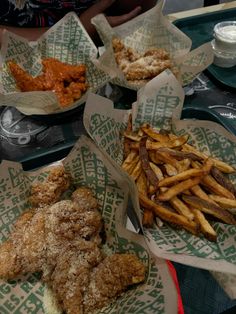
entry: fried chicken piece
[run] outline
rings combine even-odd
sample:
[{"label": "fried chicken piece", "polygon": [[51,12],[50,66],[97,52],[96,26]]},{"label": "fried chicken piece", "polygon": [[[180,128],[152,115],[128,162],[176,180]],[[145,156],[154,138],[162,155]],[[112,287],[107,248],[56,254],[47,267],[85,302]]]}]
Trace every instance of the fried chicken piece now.
[{"label": "fried chicken piece", "polygon": [[[100,247],[101,240],[100,235],[102,228],[102,216],[97,210],[98,204],[91,191],[85,187],[81,187],[74,192],[71,200],[60,201],[51,205],[29,210],[19,217],[8,240],[0,246],[0,277],[8,279],[27,272],[42,271],[42,279],[52,290],[62,310],[69,314],[87,314],[108,304],[114,298],[118,296],[130,285],[143,281],[145,276],[145,268],[138,258],[130,254],[115,254],[104,259],[104,254]],[[64,170],[55,168],[44,183],[47,187],[49,183],[65,188],[68,183]],[[42,204],[41,200],[38,204]]]},{"label": "fried chicken piece", "polygon": [[29,91],[43,91],[44,89],[44,84],[42,78],[37,79],[32,77],[32,76],[22,69],[19,65],[14,62],[10,61],[9,63],[8,61],[8,66],[16,82],[17,86],[20,90],[24,92]]},{"label": "fried chicken piece", "polygon": [[[58,202],[50,206],[41,208],[28,210],[19,217],[15,224],[9,239],[0,246],[0,277],[8,279],[13,278],[18,275],[27,272],[45,271],[45,273],[54,268],[59,254],[70,244],[68,250],[79,247],[79,243],[83,240],[98,246],[101,241],[99,234],[102,228],[102,219],[101,215],[94,206],[95,202],[92,200],[93,207],[90,211],[89,207],[84,208],[81,206],[87,202],[81,198],[86,197],[84,192],[87,188],[82,188],[83,193],[80,193],[80,187],[74,192],[81,196],[79,205],[76,201],[67,200]],[[66,183],[61,177],[57,178],[52,174],[58,173],[55,168],[47,179],[62,184]],[[92,193],[89,198],[92,199]]]},{"label": "fried chicken piece", "polygon": [[135,255],[129,254],[114,254],[107,257],[90,273],[90,280],[88,290],[86,290],[84,297],[84,313],[89,313],[97,309],[101,309],[115,298],[119,296],[130,286],[144,281],[145,277],[145,267],[139,259]]},{"label": "fried chicken piece", "polygon": [[80,187],[80,188],[75,190],[72,195],[72,200],[76,202],[80,208],[84,209],[85,211],[90,209],[90,210],[99,208],[98,207],[98,203],[97,200],[93,195],[92,191],[89,188],[85,187]]},{"label": "fried chicken piece", "polygon": [[156,59],[163,60],[169,60],[170,58],[169,54],[165,49],[161,48],[154,48],[147,50],[143,55],[143,57],[150,56],[155,56]]},{"label": "fried chicken piece", "polygon": [[66,87],[67,92],[71,94],[72,95],[74,99],[78,99],[83,95],[81,94],[85,93],[88,87],[88,84],[79,82],[71,82],[68,87]]},{"label": "fried chicken piece", "polygon": [[156,76],[168,68],[171,69],[172,65],[171,61],[169,60],[157,60],[155,59],[151,56],[147,56],[141,58],[134,62],[130,64],[128,69],[124,72],[127,80],[132,80],[145,79],[149,78],[150,79]]},{"label": "fried chicken piece", "polygon": [[35,210],[31,209],[22,214],[18,219],[14,226],[13,231],[10,236],[10,239],[3,243],[0,247],[0,278],[4,278],[9,279],[13,278],[21,273],[26,272],[34,272],[40,270],[42,265],[45,259],[44,256],[44,245],[45,241],[44,230],[44,215],[41,213],[36,213]]},{"label": "fried chicken piece", "polygon": [[148,50],[142,55],[136,52],[131,48],[125,46],[120,39],[114,38],[112,42],[115,58],[118,65],[123,72],[127,80],[137,84],[140,82],[144,83],[153,78],[165,70],[170,69],[174,75],[178,76],[178,70],[173,64],[168,53],[165,49],[159,48],[153,48]]},{"label": "fried chicken piece", "polygon": [[115,254],[104,258],[99,249],[85,241],[79,245],[80,249],[74,252],[71,251],[67,254],[61,254],[58,258],[56,267],[51,277],[47,282],[54,292],[61,307],[67,310],[67,314],[87,314],[102,308],[107,305],[120,295],[130,286],[144,281],[146,269],[140,260],[135,255],[129,254]]},{"label": "fried chicken piece", "polygon": [[11,279],[15,277],[20,273],[21,269],[21,264],[18,262],[17,253],[15,252],[13,243],[11,239],[9,239],[0,245],[0,278],[5,279]]},{"label": "fried chicken piece", "polygon": [[63,193],[68,189],[71,183],[71,176],[65,172],[65,170],[63,166],[57,166],[52,169],[46,181],[42,183],[37,183],[32,185],[31,191],[31,195],[29,199],[29,200],[34,207],[41,207],[52,204],[58,201]]},{"label": "fried chicken piece", "polygon": [[14,62],[8,62],[8,66],[12,74],[15,79],[17,86],[20,90],[24,92],[31,91],[52,91],[56,93],[59,102],[62,107],[67,107],[73,103],[76,100],[80,99],[83,93],[85,93],[88,88],[88,83],[87,85],[85,76],[86,72],[86,67],[84,64],[76,65],[72,65],[65,63],[53,58],[46,58],[42,60],[43,70],[43,74],[36,77],[33,77],[30,75]]},{"label": "fried chicken piece", "polygon": [[139,59],[140,57],[140,55],[131,48],[125,46],[120,39],[116,38],[113,38],[112,43],[113,49],[115,53],[115,58],[117,63],[121,69],[122,71],[126,71],[130,63],[131,63]]},{"label": "fried chicken piece", "polygon": [[65,81],[68,83],[72,82],[72,81],[80,79],[81,77],[85,77],[86,70],[86,66],[84,64],[76,65],[72,65],[65,63],[61,62],[58,60],[54,58],[46,58],[42,60],[43,70],[45,74],[46,81],[50,82],[51,81],[56,81],[61,82]]},{"label": "fried chicken piece", "polygon": [[84,240],[96,243],[96,245],[100,244],[101,240],[99,234],[102,228],[102,218],[100,213],[96,210],[92,209],[92,210],[84,208],[80,206],[74,201],[68,200],[60,201],[45,209],[45,215],[47,218],[45,222],[45,231],[47,235],[47,258],[49,263],[51,264],[55,263],[57,256],[69,242],[71,247],[75,246],[78,247],[78,241],[85,239]]},{"label": "fried chicken piece", "polygon": [[88,241],[82,240],[78,242],[78,249],[68,250],[68,252],[60,254],[57,259],[57,264],[50,278],[46,281],[51,287],[59,303],[64,310],[65,308],[68,314],[77,314],[84,313],[83,308],[83,296],[89,284],[89,279],[91,270],[101,262],[104,257],[101,251],[95,243]]}]

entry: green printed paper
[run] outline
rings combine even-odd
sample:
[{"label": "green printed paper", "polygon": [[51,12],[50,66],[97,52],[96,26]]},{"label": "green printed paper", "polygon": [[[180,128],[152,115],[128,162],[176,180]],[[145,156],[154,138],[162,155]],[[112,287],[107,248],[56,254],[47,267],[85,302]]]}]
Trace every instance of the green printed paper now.
[{"label": "green printed paper", "polygon": [[[137,255],[147,267],[147,274],[145,282],[129,290],[111,305],[103,309],[102,313],[112,314],[127,313],[153,314],[160,313],[177,313],[177,294],[174,283],[171,278],[165,261],[151,256],[143,237],[126,229],[126,208],[131,194],[131,200],[134,194],[132,184],[117,171],[111,163],[101,152],[89,138],[83,136],[75,145],[72,151],[62,162],[67,170],[72,176],[76,186],[86,185],[90,187],[98,200],[100,209],[104,220],[107,239],[106,245],[111,252],[129,252]],[[30,172],[24,172],[20,163],[4,161],[0,166],[0,228],[1,242],[6,240],[13,225],[19,215],[29,208],[28,197],[32,183],[38,181],[43,182],[48,175],[49,171],[56,164]],[[28,274],[22,277],[6,282],[0,280],[0,314],[44,313],[43,307],[44,303],[44,292],[45,288],[40,282],[40,274]]]},{"label": "green printed paper", "polygon": [[[170,71],[166,71],[152,80],[139,91],[137,100],[132,107],[133,129],[136,130],[143,123],[148,123],[158,129],[163,128],[177,134],[182,134],[187,133],[191,136],[189,142],[201,151],[216,157],[227,162],[233,166],[236,166],[236,138],[222,127],[214,122],[190,120],[180,120],[184,97],[184,91],[174,76]],[[231,276],[236,273],[236,227],[216,222],[214,227],[218,235],[216,243],[212,243],[203,237],[196,237],[184,230],[178,230],[166,224],[161,227],[155,227],[151,229],[144,229],[144,233],[149,247],[155,255],[181,263],[214,271],[227,273]],[[123,159],[122,151],[123,151],[122,137],[114,134],[121,134],[125,128],[130,111],[120,110],[114,109],[112,102],[95,95],[90,95],[86,103],[84,117],[84,121],[87,131],[100,148],[109,156],[124,175],[128,177],[120,167]],[[100,108],[99,115],[95,110],[95,102]],[[236,175],[231,178],[234,184],[236,184]],[[106,127],[108,131],[105,133],[100,131]],[[139,215],[140,213],[139,205],[136,210]],[[236,297],[236,292],[234,288],[234,297]],[[230,279],[227,284],[231,286]],[[99,126],[99,120],[103,122]],[[114,153],[119,151],[119,155]]]},{"label": "green printed paper", "polygon": [[102,71],[96,68],[93,62],[97,57],[98,52],[96,47],[89,36],[75,13],[69,13],[52,27],[35,42],[29,42],[25,39],[7,31],[4,34],[3,44],[1,48],[1,65],[2,69],[0,73],[1,77],[0,84],[0,95],[1,103],[4,104],[17,107],[17,109],[25,114],[50,114],[70,110],[84,103],[87,96],[87,92],[77,101],[67,108],[62,109],[59,105],[56,97],[53,92],[18,92],[15,81],[8,69],[7,64],[8,61],[14,61],[33,76],[41,74],[42,67],[41,60],[48,57],[56,58],[60,61],[75,65],[82,63],[86,65],[86,78],[89,85],[89,91],[95,92],[109,80],[109,76]]},{"label": "green printed paper", "polygon": [[191,51],[191,39],[188,37],[167,19],[162,13],[163,1],[158,1],[158,3],[154,8],[119,26],[111,28],[104,15],[101,14],[93,18],[92,22],[95,26],[103,42],[106,49],[102,56],[96,62],[97,66],[113,78],[112,82],[118,85],[137,90],[145,84],[142,83],[127,81],[116,63],[112,46],[112,38],[117,37],[121,38],[125,45],[140,53],[144,53],[146,50],[154,48],[163,48],[169,53],[180,73],[178,78],[182,85],[186,85],[193,81],[196,76],[210,65],[213,61],[213,53],[210,43],[206,43],[196,49]]}]

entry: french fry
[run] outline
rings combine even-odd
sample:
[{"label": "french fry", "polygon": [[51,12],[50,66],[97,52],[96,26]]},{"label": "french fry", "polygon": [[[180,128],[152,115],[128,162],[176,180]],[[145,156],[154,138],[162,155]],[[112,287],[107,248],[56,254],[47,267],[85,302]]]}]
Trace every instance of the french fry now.
[{"label": "french fry", "polygon": [[140,142],[140,141],[142,137],[140,136],[135,132],[131,131],[124,131],[124,132],[123,134],[125,138],[136,142]]},{"label": "french fry", "polygon": [[231,199],[235,199],[235,196],[228,190],[219,184],[217,182],[211,175],[208,175],[204,177],[202,181],[202,184],[215,194],[226,197]]},{"label": "french fry", "polygon": [[147,179],[145,174],[143,170],[142,170],[140,175],[137,180],[136,184],[137,186],[138,192],[144,194],[146,197],[148,194],[148,190]]},{"label": "french fry", "polygon": [[154,163],[155,164],[162,164],[162,160],[161,162],[157,157],[156,151],[152,150],[149,150],[148,153],[150,161]]},{"label": "french fry", "polygon": [[155,173],[152,169],[149,163],[148,153],[146,147],[146,142],[147,138],[145,137],[144,136],[140,142],[139,154],[141,162],[142,169],[143,169],[151,185],[156,189],[159,181]]},{"label": "french fry", "polygon": [[213,242],[216,242],[217,236],[216,232],[215,231],[211,225],[209,223],[202,212],[200,210],[193,208],[192,207],[192,211],[195,217],[196,222],[199,224],[201,231],[207,239]]},{"label": "french fry", "polygon": [[148,150],[155,150],[159,148],[164,147],[175,148],[180,147],[186,143],[188,139],[188,136],[186,135],[184,135],[182,136],[172,140],[166,141],[168,142],[164,142],[158,143],[160,142],[155,142],[148,140],[146,146]]},{"label": "french fry", "polygon": [[131,151],[122,164],[122,167],[126,172],[131,173],[135,166],[139,160],[139,157],[137,152],[135,151]]},{"label": "french fry", "polygon": [[150,137],[156,141],[161,142],[167,142],[169,140],[169,136],[164,134],[161,134],[157,132],[148,124],[144,124],[141,126],[141,130]]},{"label": "french fry", "polygon": [[169,201],[170,203],[176,211],[180,214],[184,216],[189,220],[192,221],[194,219],[194,215],[191,211],[179,198],[175,196]]},{"label": "french fry", "polygon": [[[213,192],[213,193],[218,195],[225,196],[228,198],[233,199],[235,199],[234,194],[233,194],[228,190],[218,183],[211,175],[208,175],[203,178],[201,183],[208,189]],[[194,161],[192,161],[192,164],[194,168],[198,168],[201,167],[199,163]]]},{"label": "french fry", "polygon": [[236,208],[236,202],[235,198],[234,200],[223,197],[216,195],[210,194],[209,196],[210,200],[211,200],[217,203],[223,208],[227,209],[228,208]]},{"label": "french fry", "polygon": [[158,179],[158,180],[162,180],[164,178],[163,175],[162,171],[161,170],[158,166],[151,162],[149,162],[150,166],[154,172],[156,176]]},{"label": "french fry", "polygon": [[232,215],[236,213],[236,189],[230,180],[226,177],[225,173],[229,174],[235,172],[234,168],[226,163],[203,153],[187,143],[188,135],[178,136],[167,131],[157,131],[148,124],[143,124],[139,129],[133,132],[129,126],[124,133],[124,140],[128,140],[128,145],[129,153],[121,166],[135,180],[139,194],[139,198],[140,204],[144,210],[143,215],[143,225],[147,227],[151,226],[158,219],[168,222],[173,226],[180,227],[196,235],[202,234],[211,241],[216,241],[217,235],[215,231],[208,220],[208,215],[227,224],[236,224],[236,218]]},{"label": "french fry", "polygon": [[236,224],[236,220],[235,220],[233,215],[227,211],[218,206],[201,199],[195,196],[188,196],[186,195],[182,197],[184,202],[197,209],[213,216],[221,220],[227,224],[231,224],[234,225]]},{"label": "french fry", "polygon": [[[154,142],[148,139],[146,143],[146,149],[149,150],[156,150],[162,147],[166,147],[173,148],[181,147],[183,144],[187,142],[188,138],[186,135],[185,135],[172,140],[170,140],[167,142]],[[140,143],[138,142],[135,142],[131,143],[131,149],[135,149],[138,150],[140,145]]]},{"label": "french fry", "polygon": [[169,155],[168,153],[164,152],[160,152],[157,150],[156,152],[155,150],[156,158],[156,159],[160,161],[161,162],[167,163],[173,166],[174,168],[176,165],[176,159]]},{"label": "french fry", "polygon": [[207,161],[206,159],[205,165],[200,169],[190,169],[180,173],[174,176],[162,179],[158,184],[159,187],[164,186],[169,186],[180,181],[182,181],[188,179],[192,177],[202,177],[208,174],[209,173],[212,166],[212,163],[210,159],[208,159]]},{"label": "french fry", "polygon": [[158,195],[158,199],[161,201],[168,201],[175,196],[179,194],[185,190],[187,190],[193,186],[199,184],[200,180],[201,182],[201,177],[195,177],[197,178],[193,178],[182,181],[179,183],[171,187],[165,192]]},{"label": "french fry", "polygon": [[188,159],[197,161],[201,161],[204,159],[191,152],[180,151],[165,147],[162,147],[157,150],[159,152],[165,152],[169,154],[171,156],[178,160]]},{"label": "french fry", "polygon": [[136,181],[141,173],[142,172],[141,161],[139,160],[135,166],[130,174],[132,178]]},{"label": "french fry", "polygon": [[[213,165],[224,173],[228,173],[228,174],[236,172],[235,171],[235,169],[233,167],[226,163],[218,159],[211,157],[212,161],[213,161]],[[206,159],[210,157],[207,155],[197,150],[197,149],[187,143],[183,145],[182,151],[192,152],[198,156],[205,160]]]},{"label": "french fry", "polygon": [[221,185],[231,192],[233,194],[236,196],[236,189],[232,183],[219,169],[214,166],[214,167],[211,168],[211,174],[216,181]]},{"label": "french fry", "polygon": [[190,169],[183,172],[176,174],[175,176],[167,177],[158,182],[158,187],[166,186],[170,186],[184,180],[189,179],[192,177],[198,177],[202,176],[203,173],[202,172],[200,169]]},{"label": "french fry", "polygon": [[200,198],[209,202],[211,202],[216,205],[218,204],[212,200],[208,195],[208,194],[205,193],[200,186],[201,185],[195,185],[197,186],[192,186],[194,187],[190,188],[190,192],[191,190],[192,194]]},{"label": "french fry", "polygon": [[[164,163],[168,163],[170,164],[178,170],[178,172],[181,172],[187,170],[190,166],[190,158],[183,158],[184,154],[186,156],[191,154],[185,153],[183,153],[179,151],[165,147],[161,147],[161,148],[155,151],[149,151],[149,155],[152,161],[156,163],[161,163],[159,162],[164,161]],[[179,153],[181,157],[180,159],[179,157]],[[200,160],[196,158],[195,160]],[[175,152],[176,152],[176,154],[172,153]]]},{"label": "french fry", "polygon": [[183,159],[179,161],[177,161],[175,166],[177,169],[179,173],[180,173],[189,169],[191,164],[191,162],[189,158],[185,158],[187,159]]},{"label": "french fry", "polygon": [[148,227],[152,227],[154,222],[154,216],[152,211],[146,208],[145,207],[143,214],[142,222],[143,226]]},{"label": "french fry", "polygon": [[173,166],[169,164],[165,163],[167,164],[164,164],[160,166],[161,170],[169,176],[174,176],[178,174],[178,173],[177,169]]},{"label": "french fry", "polygon": [[190,169],[177,174],[176,176],[162,179],[164,180],[159,181],[158,185],[159,187],[164,186],[169,186],[179,182],[185,180],[189,179],[193,177],[201,177],[209,173],[210,169],[208,165],[205,166],[200,169]]},{"label": "french fry", "polygon": [[142,194],[139,194],[140,205],[148,209],[153,211],[153,213],[162,219],[170,223],[174,224],[179,225],[185,229],[196,235],[198,234],[198,226],[195,222],[191,221],[190,221],[185,217],[181,215],[172,212],[167,209],[163,206],[154,202]]}]

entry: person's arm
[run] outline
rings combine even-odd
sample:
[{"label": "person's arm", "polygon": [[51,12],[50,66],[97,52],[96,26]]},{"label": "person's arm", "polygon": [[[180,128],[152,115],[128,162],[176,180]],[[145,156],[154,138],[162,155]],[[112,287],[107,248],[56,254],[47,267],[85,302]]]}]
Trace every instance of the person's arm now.
[{"label": "person's arm", "polygon": [[42,34],[48,30],[48,28],[27,28],[15,27],[0,25],[0,45],[2,42],[2,34],[4,29],[5,29],[16,34],[25,38],[31,41],[37,40]]},{"label": "person's arm", "polygon": [[[156,0],[132,0],[128,2],[123,0],[100,0],[89,8],[79,16],[82,23],[90,36],[95,42],[95,43],[99,43],[99,38],[95,28],[91,23],[91,19],[98,14],[105,13],[107,19],[111,26],[114,27],[124,23],[130,20],[135,17],[142,12],[150,8],[156,4]],[[31,41],[37,40],[48,28],[28,28],[1,26],[0,24],[0,45],[2,41],[2,33],[4,28],[27,39]],[[106,14],[107,10],[112,7],[111,13]]]},{"label": "person's arm", "polygon": [[[88,33],[94,41],[98,44],[99,38],[95,28],[91,23],[91,19],[95,16],[101,13],[105,14],[108,21],[111,26],[114,27],[124,23],[130,20],[140,14],[142,10],[141,6],[135,4],[141,1],[133,1],[133,6],[129,6],[129,10],[127,14],[127,8],[123,2],[123,6],[120,6],[119,0],[113,1],[115,0],[100,0],[89,8],[83,13],[79,16],[81,21]],[[109,10],[111,8],[115,8],[119,6],[119,10],[116,15],[113,9],[110,14]]]}]

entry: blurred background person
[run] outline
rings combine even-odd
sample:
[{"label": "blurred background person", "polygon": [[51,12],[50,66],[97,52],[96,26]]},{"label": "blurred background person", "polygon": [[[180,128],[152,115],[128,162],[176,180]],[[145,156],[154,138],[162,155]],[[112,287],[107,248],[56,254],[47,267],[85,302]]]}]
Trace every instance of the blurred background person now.
[{"label": "blurred background person", "polygon": [[70,0],[0,0],[0,40],[2,36],[3,29],[7,29],[30,40],[35,40],[58,21],[67,13],[73,11],[78,15],[82,23],[92,39],[96,41],[97,37],[95,29],[91,23],[91,18],[103,12],[111,26],[114,27],[124,23],[130,20],[141,13],[151,8],[156,4],[156,0],[131,0],[127,1],[123,0]]}]

